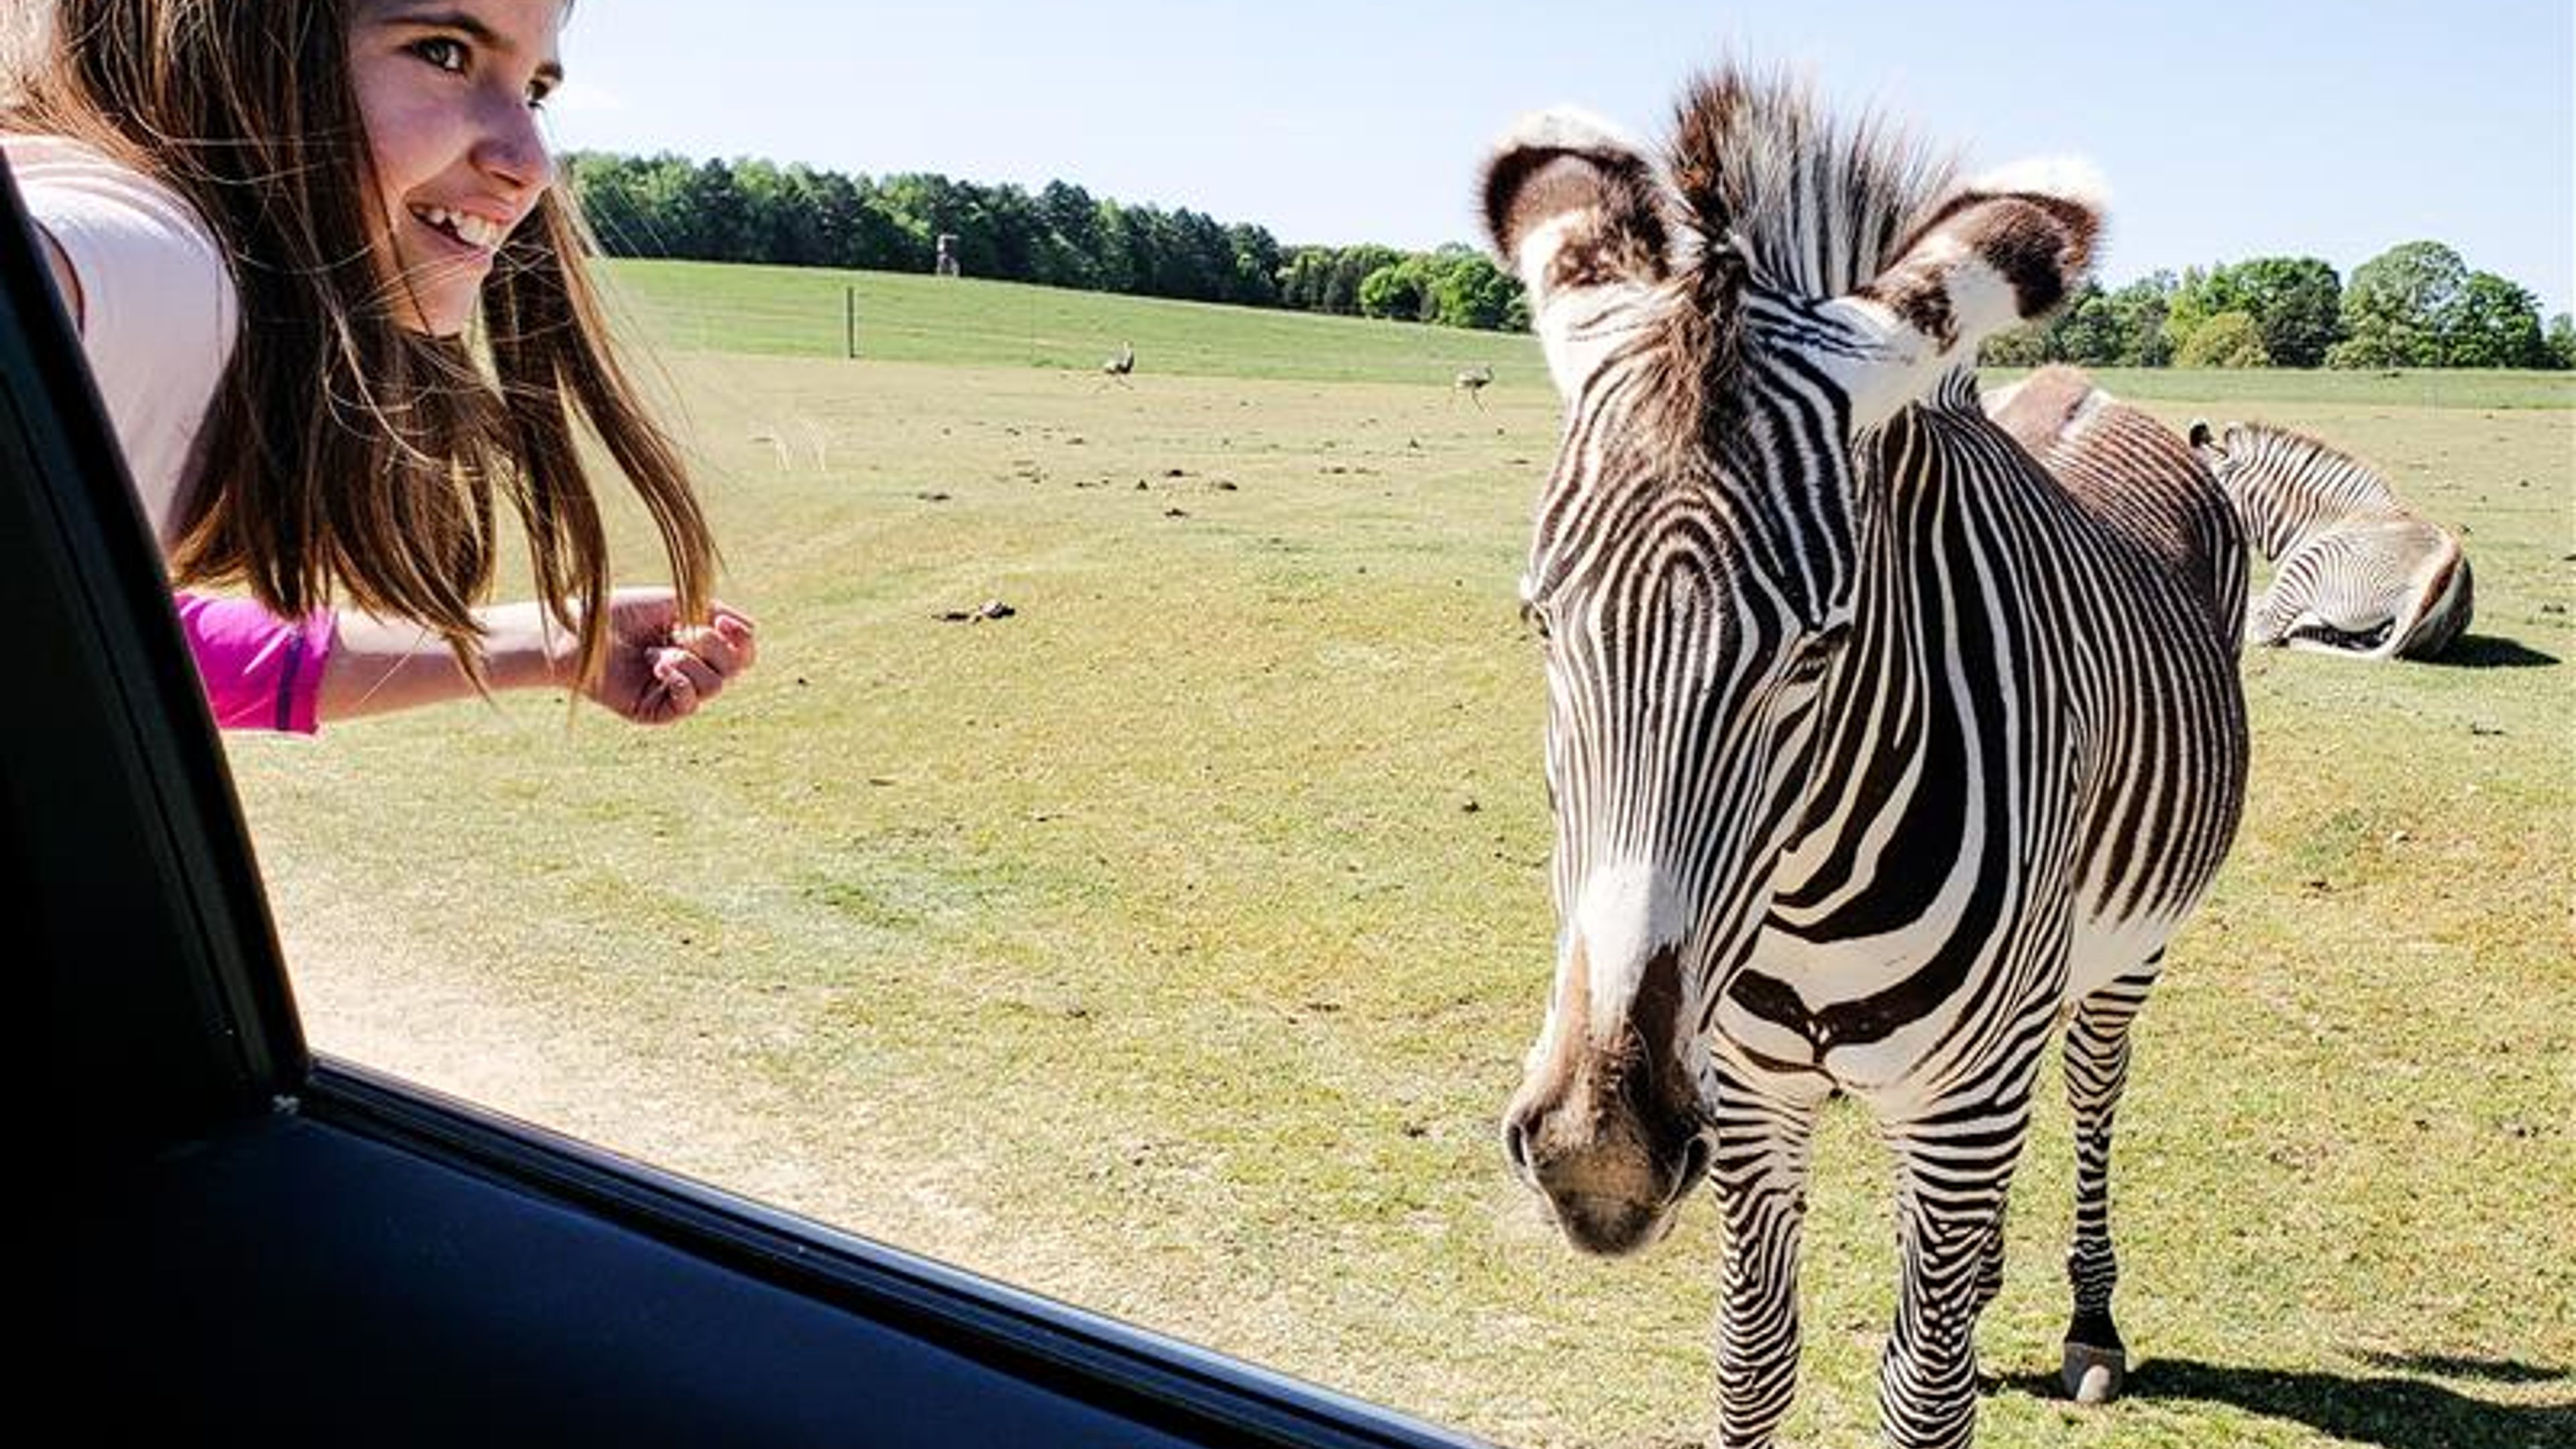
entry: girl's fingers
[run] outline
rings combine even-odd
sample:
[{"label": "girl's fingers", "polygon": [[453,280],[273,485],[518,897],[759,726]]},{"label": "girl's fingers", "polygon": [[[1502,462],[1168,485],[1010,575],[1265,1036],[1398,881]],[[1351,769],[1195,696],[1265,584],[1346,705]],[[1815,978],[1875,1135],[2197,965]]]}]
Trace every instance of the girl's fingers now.
[{"label": "girl's fingers", "polygon": [[[638,702],[637,717],[650,724],[678,720],[694,712],[700,701],[700,693],[695,683],[679,665],[666,657],[656,661],[652,671],[654,683]],[[680,651],[665,651],[666,656]]]},{"label": "girl's fingers", "polygon": [[756,657],[757,649],[754,624],[747,617],[733,613],[719,611],[713,624],[716,632],[734,646],[740,657],[740,667],[747,669]]},{"label": "girl's fingers", "polygon": [[752,659],[749,634],[730,635],[721,622],[714,627],[686,626],[672,631],[671,646],[701,662],[721,679],[730,677],[748,667]]},{"label": "girl's fingers", "polygon": [[656,677],[671,685],[685,684],[694,699],[701,701],[713,697],[724,688],[725,675],[702,658],[684,649],[672,648],[661,651],[655,666]]}]

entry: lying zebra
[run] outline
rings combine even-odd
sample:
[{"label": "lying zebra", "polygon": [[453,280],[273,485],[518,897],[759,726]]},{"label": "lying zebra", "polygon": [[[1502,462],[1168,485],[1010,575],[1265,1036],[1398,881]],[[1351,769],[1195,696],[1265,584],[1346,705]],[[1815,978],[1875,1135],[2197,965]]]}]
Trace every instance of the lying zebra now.
[{"label": "lying zebra", "polygon": [[2406,507],[2379,471],[2309,436],[2266,425],[2239,422],[2215,433],[2209,423],[2195,420],[2189,441],[2234,503],[2251,539],[2278,568],[2269,588],[2253,602],[2247,621],[2246,642],[2374,658],[2432,658],[2449,649],[2471,622],[2473,599],[2471,568],[2457,537]]}]

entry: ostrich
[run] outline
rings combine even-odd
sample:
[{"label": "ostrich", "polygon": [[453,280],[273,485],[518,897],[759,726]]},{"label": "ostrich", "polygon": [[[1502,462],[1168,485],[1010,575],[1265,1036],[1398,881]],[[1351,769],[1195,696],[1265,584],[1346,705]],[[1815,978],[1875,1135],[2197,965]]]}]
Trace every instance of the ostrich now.
[{"label": "ostrich", "polygon": [[1135,361],[1132,344],[1122,342],[1120,353],[1102,363],[1103,375],[1122,382],[1132,373]]},{"label": "ostrich", "polygon": [[1455,388],[1466,395],[1481,409],[1481,390],[1493,381],[1492,367],[1486,363],[1457,372],[1454,382]]}]

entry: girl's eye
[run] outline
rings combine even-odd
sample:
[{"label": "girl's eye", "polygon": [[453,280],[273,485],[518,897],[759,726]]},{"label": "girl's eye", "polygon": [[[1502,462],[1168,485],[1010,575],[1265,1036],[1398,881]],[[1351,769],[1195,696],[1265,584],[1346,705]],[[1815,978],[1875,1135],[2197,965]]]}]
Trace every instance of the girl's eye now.
[{"label": "girl's eye", "polygon": [[543,111],[550,93],[550,88],[542,83],[534,83],[527,89],[526,104],[529,109],[535,111]]},{"label": "girl's eye", "polygon": [[462,74],[466,67],[467,55],[465,45],[451,37],[427,37],[414,43],[411,48],[414,54],[439,69]]}]

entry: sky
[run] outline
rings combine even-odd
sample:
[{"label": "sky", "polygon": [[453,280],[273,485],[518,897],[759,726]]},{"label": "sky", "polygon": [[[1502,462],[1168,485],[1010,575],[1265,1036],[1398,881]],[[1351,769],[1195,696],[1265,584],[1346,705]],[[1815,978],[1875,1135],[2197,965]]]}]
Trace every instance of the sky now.
[{"label": "sky", "polygon": [[777,161],[870,176],[921,170],[988,185],[1066,180],[1100,197],[1263,225],[1283,244],[1379,242],[1411,249],[1481,239],[1470,198],[1487,146],[1524,111],[1579,104],[1652,143],[1668,133],[1671,103],[1694,71],[1726,57],[1803,73],[1838,109],[1880,108],[1974,171],[2034,156],[2083,156],[2110,185],[2112,229],[2099,274],[2114,287],[2149,272],[2277,255],[2322,257],[2342,276],[2395,244],[2429,237],[2533,292],[2545,318],[2576,299],[2576,5],[2567,0],[2176,0],[2150,5],[1778,0],[1757,4],[1314,1],[1252,5],[1202,0],[584,0],[562,40],[569,82],[549,110],[559,147]]}]

